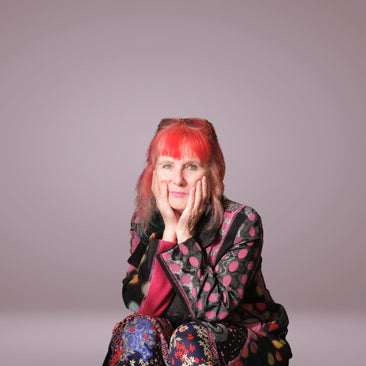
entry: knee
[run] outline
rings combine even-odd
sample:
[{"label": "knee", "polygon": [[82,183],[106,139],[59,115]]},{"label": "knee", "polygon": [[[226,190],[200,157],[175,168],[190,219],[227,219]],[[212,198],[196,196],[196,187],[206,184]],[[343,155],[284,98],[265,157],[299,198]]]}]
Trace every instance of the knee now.
[{"label": "knee", "polygon": [[208,339],[209,335],[208,329],[203,325],[198,322],[188,322],[184,323],[175,329],[171,337],[170,344],[170,350],[173,351],[177,344],[189,342],[191,344],[195,344],[204,339]]},{"label": "knee", "polygon": [[198,322],[189,322],[181,325],[173,332],[170,342],[170,359],[172,365],[179,366],[187,365],[189,360],[192,364],[198,363],[208,365],[214,365],[214,356],[211,349],[210,338],[208,329],[203,325]]},{"label": "knee", "polygon": [[159,343],[158,333],[152,321],[144,318],[133,318],[126,323],[122,331],[120,351],[121,351],[121,358],[127,363],[133,360],[137,364],[142,361],[147,362],[154,361],[157,356],[157,350]]},{"label": "knee", "polygon": [[146,318],[141,318],[135,317],[131,319],[124,325],[123,332],[125,332],[139,334],[146,332],[151,335],[155,335],[156,337],[157,333],[156,328],[151,320]]},{"label": "knee", "polygon": [[126,323],[123,329],[122,334],[122,339],[126,345],[131,349],[135,348],[139,348],[143,346],[155,345],[158,338],[158,334],[156,328],[151,320],[144,318],[133,318]]},{"label": "knee", "polygon": [[199,322],[188,322],[182,324],[176,328],[172,335],[172,337],[180,337],[191,334],[196,334],[198,330],[204,328]]}]

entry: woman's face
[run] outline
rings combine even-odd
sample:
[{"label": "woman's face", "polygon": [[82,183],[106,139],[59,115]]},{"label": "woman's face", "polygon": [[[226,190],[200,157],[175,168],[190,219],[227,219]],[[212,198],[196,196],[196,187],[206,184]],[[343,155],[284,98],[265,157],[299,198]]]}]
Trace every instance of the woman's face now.
[{"label": "woman's face", "polygon": [[176,211],[181,214],[187,205],[190,189],[194,187],[197,181],[208,175],[208,166],[197,158],[188,158],[176,159],[166,156],[159,156],[156,161],[155,170],[160,190],[164,189],[163,182],[167,182],[168,192],[168,199],[171,207]]}]

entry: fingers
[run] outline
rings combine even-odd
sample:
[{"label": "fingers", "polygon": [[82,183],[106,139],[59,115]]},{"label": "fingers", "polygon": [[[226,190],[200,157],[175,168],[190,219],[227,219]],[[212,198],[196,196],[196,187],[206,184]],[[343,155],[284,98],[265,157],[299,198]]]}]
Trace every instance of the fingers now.
[{"label": "fingers", "polygon": [[200,180],[198,180],[193,188],[191,189],[187,205],[187,211],[191,211],[194,216],[198,215],[200,216],[204,211],[207,205],[209,197],[207,179],[205,176]]},{"label": "fingers", "polygon": [[189,212],[191,212],[193,209],[195,201],[196,187],[192,187],[189,193],[187,204],[184,210],[184,211]]},{"label": "fingers", "polygon": [[198,222],[200,217],[205,210],[206,204],[206,200],[208,196],[207,187],[207,181],[205,177],[203,177],[202,180],[198,180],[195,185],[195,186],[191,188],[188,199],[186,207],[184,211],[194,222]]},{"label": "fingers", "polygon": [[160,190],[160,192],[161,198],[165,201],[163,202],[168,202],[168,189],[167,184],[166,182],[162,182],[162,186]]},{"label": "fingers", "polygon": [[202,179],[202,199],[205,204],[207,204],[209,200],[210,196],[209,188],[208,183],[206,176],[205,175]]},{"label": "fingers", "polygon": [[153,171],[152,182],[151,189],[154,196],[155,197],[157,196],[159,191],[159,187],[157,183],[157,179],[156,175],[155,170]]},{"label": "fingers", "polygon": [[159,185],[157,177],[155,171],[153,171],[152,184],[151,188],[158,208],[160,211],[168,202],[168,190],[167,185],[164,181],[161,186]]},{"label": "fingers", "polygon": [[202,181],[200,180],[196,182],[195,196],[194,207],[194,208],[197,213],[199,213],[201,204],[202,206],[202,195],[203,197],[202,188]]},{"label": "fingers", "polygon": [[199,221],[203,213],[205,212],[209,195],[207,180],[204,176],[203,178],[197,181],[194,187],[192,187],[189,193],[187,204],[179,220],[177,230],[177,237],[180,239],[184,237],[194,235],[195,227]]},{"label": "fingers", "polygon": [[197,182],[196,186],[195,205],[196,209],[203,209],[203,212],[207,206],[209,202],[210,195],[209,190],[209,188],[206,176],[204,176],[201,180]]}]

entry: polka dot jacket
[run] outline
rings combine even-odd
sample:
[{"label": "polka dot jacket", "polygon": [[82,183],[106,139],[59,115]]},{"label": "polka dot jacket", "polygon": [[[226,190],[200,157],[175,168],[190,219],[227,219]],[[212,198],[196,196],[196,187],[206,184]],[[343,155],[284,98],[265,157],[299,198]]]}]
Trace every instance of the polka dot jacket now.
[{"label": "polka dot jacket", "polygon": [[197,321],[211,325],[212,334],[220,344],[223,336],[221,331],[215,334],[216,325],[222,325],[228,329],[232,326],[241,329],[245,340],[237,354],[232,356],[232,360],[223,364],[236,365],[256,365],[257,363],[267,365],[285,365],[292,356],[290,347],[286,340],[288,317],[283,306],[274,302],[265,284],[261,270],[263,234],[261,218],[253,208],[233,202],[225,198],[223,204],[225,209],[223,222],[215,237],[206,242],[193,237],[181,243],[174,243],[161,240],[152,227],[145,231],[141,230],[138,217],[133,217],[131,229],[131,252],[129,272],[124,280],[122,293],[126,306],[135,313],[165,319],[175,326],[188,321]]}]

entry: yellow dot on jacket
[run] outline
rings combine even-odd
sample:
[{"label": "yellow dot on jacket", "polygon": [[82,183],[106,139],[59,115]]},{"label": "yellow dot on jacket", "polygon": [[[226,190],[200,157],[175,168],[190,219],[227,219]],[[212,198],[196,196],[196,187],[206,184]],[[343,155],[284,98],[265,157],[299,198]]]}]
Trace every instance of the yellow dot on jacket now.
[{"label": "yellow dot on jacket", "polygon": [[257,286],[256,289],[257,294],[260,296],[264,295],[263,294],[263,291],[261,287],[259,286]]},{"label": "yellow dot on jacket", "polygon": [[284,343],[285,344],[287,343],[283,340],[277,341],[279,340],[273,340],[272,342],[274,346],[278,349],[281,349],[279,348],[283,347]]},{"label": "yellow dot on jacket", "polygon": [[268,353],[267,358],[269,366],[270,365],[274,365],[275,361],[274,357],[272,353]]}]

